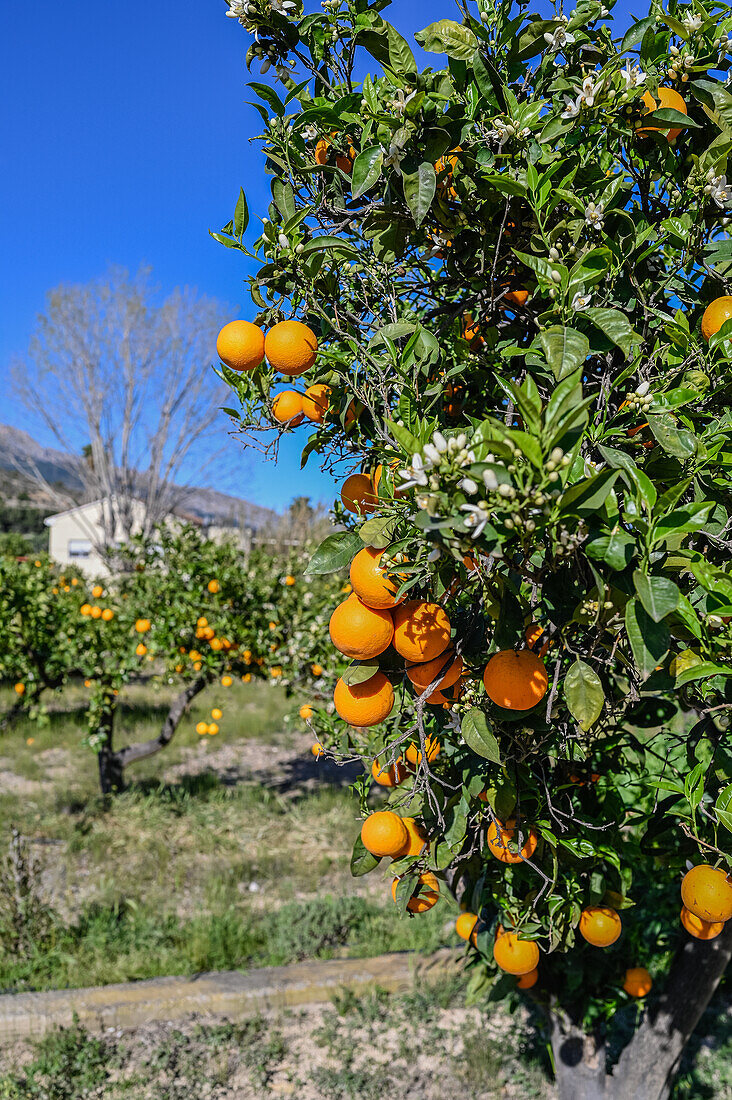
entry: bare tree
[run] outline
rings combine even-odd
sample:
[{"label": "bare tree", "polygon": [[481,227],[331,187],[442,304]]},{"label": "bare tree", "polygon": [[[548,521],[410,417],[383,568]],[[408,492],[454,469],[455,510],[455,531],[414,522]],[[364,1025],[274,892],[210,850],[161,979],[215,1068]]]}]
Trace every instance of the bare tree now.
[{"label": "bare tree", "polygon": [[[48,293],[45,313],[38,317],[27,356],[12,367],[16,393],[33,418],[40,420],[63,451],[79,457],[72,470],[78,485],[62,488],[45,478],[38,464],[23,462],[22,471],[43,487],[60,509],[96,499],[103,501],[102,532],[90,525],[89,538],[99,552],[140,531],[147,535],[186,498],[189,483],[183,467],[195,465],[197,481],[220,454],[221,448],[207,444],[225,391],[219,387],[209,367],[213,358],[217,331],[232,314],[221,302],[180,287],[162,300],[146,268],[133,275],[114,267],[105,276],[84,285],[62,284]],[[206,440],[206,456],[194,463],[190,461]]]}]

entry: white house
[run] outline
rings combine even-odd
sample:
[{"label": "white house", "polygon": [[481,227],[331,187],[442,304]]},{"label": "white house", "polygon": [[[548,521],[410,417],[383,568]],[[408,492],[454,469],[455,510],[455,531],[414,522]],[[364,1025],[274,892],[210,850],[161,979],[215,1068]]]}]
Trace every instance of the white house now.
[{"label": "white house", "polygon": [[[95,500],[47,517],[44,522],[49,529],[49,554],[52,560],[63,566],[74,565],[92,577],[108,572],[108,566],[95,547],[103,541],[104,526],[103,519],[106,500]],[[144,505],[139,501],[132,501],[134,527],[140,528],[144,512]],[[125,537],[119,528],[115,535],[116,541],[121,543]]]},{"label": "white house", "polygon": [[[109,567],[95,548],[103,542],[103,510],[108,506],[108,497],[61,511],[52,516],[47,516],[44,523],[48,529],[48,555],[60,565],[73,565],[91,576],[98,576],[109,572]],[[215,542],[235,541],[243,552],[249,552],[254,534],[276,515],[271,511],[241,500],[238,515],[229,512],[226,516],[209,512],[202,516],[200,511],[188,511],[177,507],[166,521],[181,524],[194,524],[204,530],[206,537]],[[144,505],[141,500],[132,500],[132,534],[141,530],[144,516]],[[113,538],[118,544],[124,541],[124,533],[119,526]],[[231,499],[203,490],[197,492],[219,497],[223,500]]]}]

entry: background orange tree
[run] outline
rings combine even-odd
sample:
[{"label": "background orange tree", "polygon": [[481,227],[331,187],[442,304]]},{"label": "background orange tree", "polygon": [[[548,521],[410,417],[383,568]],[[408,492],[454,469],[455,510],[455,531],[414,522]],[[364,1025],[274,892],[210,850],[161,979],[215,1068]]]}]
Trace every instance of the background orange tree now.
[{"label": "background orange tree", "polygon": [[[324,634],[327,611],[343,581],[302,576],[308,553],[304,547],[284,553],[258,547],[245,556],[234,543],[209,542],[194,528],[163,529],[151,537],[136,539],[115,552],[115,565],[125,565],[123,571],[95,580],[41,559],[22,562],[0,556],[0,604],[5,629],[0,650],[0,676],[14,686],[15,702],[3,723],[11,730],[11,719],[22,710],[42,722],[52,695],[73,680],[83,681],[85,690],[85,742],[97,754],[101,791],[108,794],[123,787],[125,768],[169,745],[193,698],[217,681],[226,688],[236,679],[267,678],[289,689],[306,688],[317,699],[323,669],[332,663]],[[119,745],[125,733],[115,726],[126,685],[145,682],[176,689],[158,736],[144,742]],[[217,725],[209,723],[200,734],[217,733]]]},{"label": "background orange tree", "polygon": [[[274,450],[280,434],[309,422],[302,462],[315,455],[347,480],[335,511],[347,529],[329,537],[314,555],[309,571],[327,573],[351,562],[356,593],[332,620],[332,639],[346,657],[332,707],[315,716],[325,751],[364,758],[364,830],[352,860],[357,875],[394,856],[396,905],[414,912],[435,903],[441,877],[462,903],[473,996],[518,997],[516,974],[547,1017],[561,1097],[661,1097],[667,1095],[680,1055],[732,952],[732,794],[729,745],[732,591],[730,568],[730,372],[732,299],[725,294],[732,253],[726,231],[732,194],[724,172],[732,140],[732,94],[727,88],[732,21],[725,3],[658,4],[619,37],[607,7],[590,0],[546,18],[523,5],[477,0],[414,36],[440,67],[419,65],[408,42],[384,18],[385,0],[327,0],[316,14],[304,14],[299,0],[230,2],[228,13],[253,37],[246,58],[274,81],[250,83],[262,121],[263,168],[271,177],[272,200],[259,234],[250,235],[243,190],[231,222],[215,238],[254,261],[249,290],[259,314],[221,334],[221,372],[240,404],[229,412],[243,434]],[[388,810],[370,814],[371,761],[378,755],[388,795]],[[611,1055],[606,1040],[621,1008],[634,1035]],[[693,866],[703,868],[685,881],[686,931],[679,924],[681,878]],[[429,653],[438,656],[428,675],[413,671]],[[711,884],[711,907],[691,887]]]}]

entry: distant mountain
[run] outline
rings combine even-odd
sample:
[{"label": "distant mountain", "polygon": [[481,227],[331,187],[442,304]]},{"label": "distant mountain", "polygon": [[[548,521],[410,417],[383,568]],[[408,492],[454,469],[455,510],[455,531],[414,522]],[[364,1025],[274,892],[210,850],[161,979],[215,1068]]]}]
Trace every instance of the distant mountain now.
[{"label": "distant mountain", "polygon": [[[48,482],[59,483],[71,493],[77,492],[83,487],[77,471],[82,459],[50,447],[44,447],[35,441],[28,432],[0,423],[0,469],[29,475],[33,467],[37,467]],[[274,511],[213,489],[196,487],[182,489],[180,510],[205,523],[226,526],[239,524],[257,529],[277,521],[278,517]],[[34,498],[40,507],[46,506],[49,514],[57,510],[54,502],[42,499],[43,494],[33,493]]]}]

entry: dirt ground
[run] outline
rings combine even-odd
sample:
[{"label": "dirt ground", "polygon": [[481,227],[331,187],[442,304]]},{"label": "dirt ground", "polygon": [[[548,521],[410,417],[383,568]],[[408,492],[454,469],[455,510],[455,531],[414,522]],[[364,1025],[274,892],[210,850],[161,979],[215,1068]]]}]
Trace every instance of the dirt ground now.
[{"label": "dirt ground", "polygon": [[11,1098],[42,1095],[55,1096],[54,1077],[68,1072],[71,1064],[78,1070],[80,1091],[62,1094],[116,1100],[133,1096],[138,1100],[257,1100],[261,1097],[297,1096],[299,1100],[386,1100],[440,1100],[455,1093],[468,1100],[526,1100],[555,1096],[543,1069],[525,1058],[528,1042],[525,1019],[496,1010],[490,1014],[455,1003],[455,990],[434,991],[426,986],[414,993],[390,997],[378,991],[360,998],[346,997],[332,1005],[304,1007],[235,1024],[220,1018],[196,1018],[182,1024],[151,1024],[133,1031],[110,1030],[99,1040],[77,1031],[78,1042],[61,1057],[48,1040],[48,1056],[38,1073],[38,1048],[25,1044],[0,1053],[0,1096]]}]

